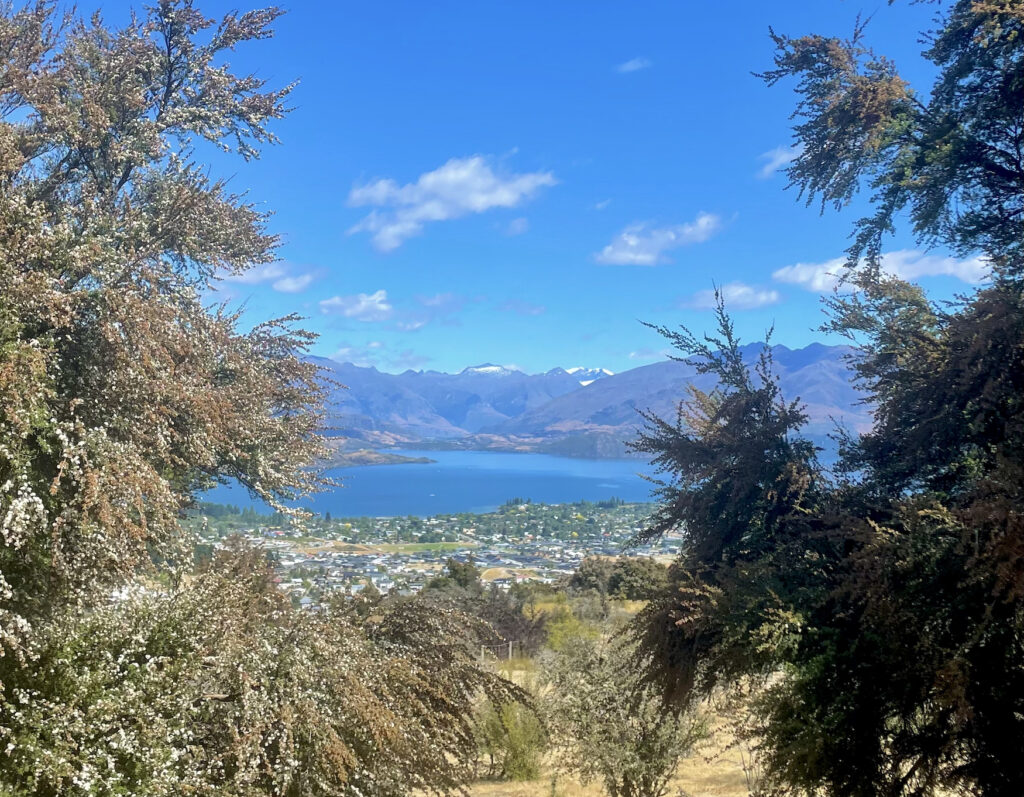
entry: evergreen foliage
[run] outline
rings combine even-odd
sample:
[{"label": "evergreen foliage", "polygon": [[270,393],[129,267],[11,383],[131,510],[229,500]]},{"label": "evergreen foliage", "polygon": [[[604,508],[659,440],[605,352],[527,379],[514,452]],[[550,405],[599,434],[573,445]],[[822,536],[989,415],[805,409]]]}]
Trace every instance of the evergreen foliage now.
[{"label": "evergreen foliage", "polygon": [[235,48],[270,36],[278,8],[207,18],[188,0],[160,0],[120,29],[58,13],[56,3],[44,1],[0,10],[0,563],[0,793],[16,795],[406,795],[415,791],[452,792],[470,777],[477,750],[472,711],[481,695],[500,706],[523,695],[509,683],[477,668],[468,643],[473,623],[456,611],[423,603],[337,605],[322,613],[297,611],[274,585],[262,555],[234,546],[196,556],[181,523],[198,493],[234,478],[300,529],[305,516],[287,503],[326,484],[311,467],[327,453],[320,435],[322,390],[316,367],[302,357],[313,336],[294,328],[292,316],[240,330],[238,313],[205,305],[204,293],[220,278],[275,261],[277,242],[263,213],[192,159],[205,143],[248,160],[276,139],[268,125],[285,113],[290,86],[273,90],[253,75],[236,75],[223,60]]},{"label": "evergreen foliage", "polygon": [[665,713],[658,694],[647,684],[638,684],[630,667],[629,651],[616,643],[601,642],[585,637],[577,637],[546,658],[542,676],[548,688],[546,706],[552,741],[564,769],[578,774],[584,782],[599,780],[610,797],[662,797],[668,793],[669,783],[680,761],[704,735],[703,724],[691,713]]},{"label": "evergreen foliage", "polygon": [[663,591],[667,576],[667,568],[651,557],[620,556],[614,560],[597,556],[589,556],[584,558],[567,582],[568,588],[577,594],[592,591],[612,598],[630,600],[645,600],[653,594]]},{"label": "evergreen foliage", "polygon": [[[663,331],[685,356],[698,356],[721,385],[712,393],[691,392],[674,423],[651,417],[637,448],[654,456],[665,474],[661,506],[646,535],[681,529],[686,538],[667,591],[650,605],[633,631],[642,646],[636,661],[666,695],[685,702],[713,692],[721,684],[755,677],[765,685],[755,711],[768,776],[779,793],[851,795],[1019,794],[1024,792],[1024,766],[1017,743],[1024,735],[1024,406],[1024,18],[1024,3],[959,1],[952,4],[925,53],[939,71],[933,91],[925,101],[898,76],[893,65],[865,47],[863,26],[850,41],[773,35],[779,50],[768,83],[796,77],[799,95],[796,134],[803,150],[788,172],[805,197],[841,206],[865,183],[874,191],[875,212],[858,224],[842,291],[829,298],[827,329],[845,335],[858,348],[852,364],[877,414],[870,434],[840,433],[843,457],[833,477],[823,470],[800,430],[804,420],[798,404],[779,395],[767,346],[753,374],[744,368],[728,316],[719,304],[719,337],[701,341],[687,332]],[[885,272],[881,254],[885,235],[905,211],[920,241],[985,258],[992,267],[991,281],[949,306],[931,302],[921,289]]]},{"label": "evergreen foliage", "polygon": [[231,477],[272,504],[317,488],[320,479],[306,467],[322,452],[316,369],[298,356],[310,338],[284,318],[240,332],[233,312],[203,307],[202,292],[213,279],[274,260],[277,239],[266,230],[266,216],[190,160],[194,142],[204,140],[249,159],[275,138],[266,125],[283,114],[289,88],[269,89],[257,77],[236,75],[216,63],[232,48],[269,35],[276,9],[227,16],[217,25],[185,2],[164,2],[120,32],[107,29],[98,17],[86,22],[58,16],[54,3],[42,2],[3,15],[0,36],[4,65],[0,82],[0,204],[0,506],[4,543],[0,548],[0,643],[15,660],[25,656],[29,631],[67,607],[89,605],[157,556],[167,562],[187,560],[178,520],[194,493]]},{"label": "evergreen foliage", "polygon": [[538,716],[533,710],[520,703],[506,703],[500,706],[485,703],[478,718],[478,730],[482,752],[488,756],[490,776],[516,781],[535,779],[540,775],[541,759],[546,745],[546,734]]}]

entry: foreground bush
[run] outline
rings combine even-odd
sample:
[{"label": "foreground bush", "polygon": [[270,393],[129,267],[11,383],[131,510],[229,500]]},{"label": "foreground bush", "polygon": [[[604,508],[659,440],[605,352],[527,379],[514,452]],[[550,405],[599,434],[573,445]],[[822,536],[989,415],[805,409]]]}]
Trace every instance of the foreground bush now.
[{"label": "foreground bush", "polygon": [[704,735],[703,724],[691,714],[666,713],[661,697],[647,683],[638,684],[631,666],[631,652],[619,644],[578,637],[547,658],[544,664],[548,722],[561,768],[578,774],[584,782],[599,780],[611,797],[660,797],[668,793],[669,783],[681,760]]},{"label": "foreground bush", "polygon": [[315,613],[298,611],[276,590],[258,552],[222,554],[211,568],[177,589],[153,594],[144,592],[44,630],[35,652],[0,706],[0,783],[7,793],[34,795],[140,794],[151,795],[407,795],[415,789],[450,791],[469,780],[477,751],[471,710],[481,694],[500,707],[520,694],[506,681],[477,669],[465,643],[465,617],[411,601],[380,608],[368,621],[338,610]]},{"label": "foreground bush", "polygon": [[220,557],[206,572],[189,573],[193,542],[180,526],[184,512],[209,486],[232,479],[285,514],[294,499],[325,485],[313,467],[324,453],[318,368],[302,357],[313,336],[293,328],[291,317],[239,330],[239,314],[209,304],[209,290],[217,281],[275,261],[278,242],[264,213],[192,159],[207,144],[249,160],[276,140],[268,125],[285,113],[289,85],[275,90],[253,75],[236,75],[224,59],[235,49],[270,36],[278,8],[206,18],[190,0],[159,0],[115,31],[98,16],[83,21],[47,2],[0,9],[0,707],[0,793],[7,795],[406,795],[416,789],[450,791],[467,778],[476,751],[470,712],[482,693],[500,705],[515,689],[475,668],[465,650],[465,621],[455,613],[410,602],[359,613],[339,606],[319,614],[298,613],[275,589],[259,555],[240,551]]},{"label": "foreground bush", "polygon": [[481,752],[488,757],[488,775],[516,781],[535,779],[540,775],[541,761],[547,742],[545,731],[536,713],[524,704],[511,702],[499,705],[488,702],[481,709],[477,720]]}]

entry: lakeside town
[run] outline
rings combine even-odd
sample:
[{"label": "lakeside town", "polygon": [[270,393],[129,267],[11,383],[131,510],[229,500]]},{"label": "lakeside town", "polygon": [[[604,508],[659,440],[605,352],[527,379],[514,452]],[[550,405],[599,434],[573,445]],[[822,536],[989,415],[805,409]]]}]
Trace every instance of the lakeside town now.
[{"label": "lakeside town", "polygon": [[653,508],[651,504],[626,503],[614,498],[607,501],[558,504],[537,504],[515,497],[494,512],[482,514],[464,513],[426,517],[368,517],[333,519],[328,513],[299,528],[285,514],[258,515],[253,509],[215,504],[201,504],[190,521],[205,546],[217,546],[233,534],[263,548],[277,571],[281,586],[299,606],[314,608],[325,593],[341,590],[354,594],[371,586],[379,592],[415,593],[440,572],[449,558],[475,564],[485,583],[503,589],[524,581],[555,583],[570,576],[586,556],[644,556],[669,561],[677,550],[679,539],[671,535],[654,542],[631,544]]}]

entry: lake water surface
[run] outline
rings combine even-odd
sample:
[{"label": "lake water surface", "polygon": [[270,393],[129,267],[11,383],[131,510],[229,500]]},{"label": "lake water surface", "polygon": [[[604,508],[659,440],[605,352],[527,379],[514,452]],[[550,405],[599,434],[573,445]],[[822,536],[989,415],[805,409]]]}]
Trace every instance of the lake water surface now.
[{"label": "lake water surface", "polygon": [[[423,451],[401,450],[402,455],[430,457],[436,463],[369,466],[334,469],[328,474],[342,480],[343,488],[300,502],[320,513],[331,512],[333,517],[426,515],[492,511],[512,497],[547,503],[564,503],[582,500],[597,501],[617,496],[628,502],[649,502],[652,485],[638,474],[653,472],[643,460],[593,460],[557,457],[547,455],[476,451]],[[207,494],[206,501],[261,507],[238,488],[220,487]]]}]

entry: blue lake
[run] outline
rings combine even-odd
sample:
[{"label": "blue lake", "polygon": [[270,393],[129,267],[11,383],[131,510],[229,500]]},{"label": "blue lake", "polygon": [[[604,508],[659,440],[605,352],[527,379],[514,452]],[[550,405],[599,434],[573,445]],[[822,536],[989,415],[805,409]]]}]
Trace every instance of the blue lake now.
[{"label": "blue lake", "polygon": [[[593,460],[557,457],[545,455],[473,451],[423,451],[401,450],[402,455],[430,457],[436,463],[368,466],[334,469],[328,474],[343,481],[342,488],[299,503],[322,513],[330,511],[333,517],[426,515],[492,511],[509,499],[516,497],[547,503],[564,503],[582,500],[596,501],[617,497],[629,502],[651,501],[651,485],[638,474],[652,472],[651,466],[641,460]],[[261,508],[241,488],[219,487],[205,495],[205,500]]]}]

